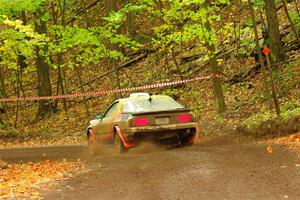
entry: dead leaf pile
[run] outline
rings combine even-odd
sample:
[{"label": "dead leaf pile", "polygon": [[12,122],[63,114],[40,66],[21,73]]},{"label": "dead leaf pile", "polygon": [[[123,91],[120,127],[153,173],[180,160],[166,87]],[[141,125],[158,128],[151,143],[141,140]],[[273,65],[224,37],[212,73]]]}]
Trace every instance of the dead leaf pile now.
[{"label": "dead leaf pile", "polygon": [[279,138],[277,142],[278,143],[282,145],[286,146],[291,149],[295,149],[300,151],[300,132],[295,134],[294,134],[287,137]]},{"label": "dead leaf pile", "polygon": [[70,136],[66,136],[62,138],[53,136],[53,138],[43,138],[39,137],[33,138],[27,138],[26,140],[17,138],[8,140],[1,140],[0,138],[0,148],[13,147],[29,147],[36,146],[55,145],[74,144],[85,144],[86,142],[86,138],[85,134],[81,134],[81,135]]},{"label": "dead leaf pile", "polygon": [[9,164],[5,162],[0,160],[0,199],[40,199],[39,195],[40,195],[39,191],[42,189],[44,190],[48,188],[54,184],[58,181],[64,180],[74,176],[74,174],[79,172],[83,170],[84,166],[82,162],[60,162],[48,160],[46,161],[36,163],[16,164]]},{"label": "dead leaf pile", "polygon": [[10,167],[10,165],[7,165],[9,164],[4,161],[0,160],[0,171],[2,169],[6,169]]}]

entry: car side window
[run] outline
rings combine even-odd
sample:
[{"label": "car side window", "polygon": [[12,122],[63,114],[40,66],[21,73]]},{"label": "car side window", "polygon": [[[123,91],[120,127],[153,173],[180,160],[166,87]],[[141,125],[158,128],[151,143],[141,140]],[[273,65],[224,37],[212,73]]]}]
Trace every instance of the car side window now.
[{"label": "car side window", "polygon": [[104,118],[113,116],[113,114],[114,114],[119,103],[120,102],[116,102],[112,105],[111,105],[105,113]]}]

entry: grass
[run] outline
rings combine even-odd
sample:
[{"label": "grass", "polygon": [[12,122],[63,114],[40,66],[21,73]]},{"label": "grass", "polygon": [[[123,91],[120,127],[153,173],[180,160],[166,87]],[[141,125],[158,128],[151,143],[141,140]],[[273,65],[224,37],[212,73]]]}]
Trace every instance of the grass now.
[{"label": "grass", "polygon": [[275,113],[272,113],[268,110],[266,108],[259,112],[253,114],[242,122],[242,125],[247,128],[249,132],[257,133],[258,132],[265,132],[269,131],[271,133],[275,131],[280,132],[278,133],[287,132],[285,133],[299,131],[300,126],[296,123],[300,117],[300,103],[295,101],[291,101],[293,102],[287,102],[281,105],[281,112],[280,117],[276,117]]}]

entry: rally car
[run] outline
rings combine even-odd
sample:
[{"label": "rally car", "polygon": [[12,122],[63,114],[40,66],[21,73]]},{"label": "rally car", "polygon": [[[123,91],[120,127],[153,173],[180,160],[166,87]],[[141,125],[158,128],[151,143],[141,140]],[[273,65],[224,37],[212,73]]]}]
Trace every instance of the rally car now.
[{"label": "rally car", "polygon": [[87,136],[88,147],[90,154],[95,154],[98,145],[108,143],[113,144],[115,148],[118,152],[123,152],[137,145],[144,140],[151,140],[158,143],[167,144],[177,144],[182,145],[194,143],[198,135],[198,124],[194,118],[193,113],[170,97],[165,95],[151,95],[147,93],[133,93],[127,98],[120,99],[113,102],[104,113],[96,116],[96,119],[91,120],[86,132]]}]

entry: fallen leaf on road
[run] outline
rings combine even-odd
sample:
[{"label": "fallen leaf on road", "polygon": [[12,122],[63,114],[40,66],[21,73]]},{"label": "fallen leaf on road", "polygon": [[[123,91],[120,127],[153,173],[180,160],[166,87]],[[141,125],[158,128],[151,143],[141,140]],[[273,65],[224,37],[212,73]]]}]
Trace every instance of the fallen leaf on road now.
[{"label": "fallen leaf on road", "polygon": [[72,191],[75,189],[71,186],[65,186]]},{"label": "fallen leaf on road", "polygon": [[268,146],[267,149],[266,149],[269,154],[273,153],[273,148],[270,146]]}]

